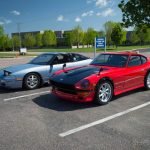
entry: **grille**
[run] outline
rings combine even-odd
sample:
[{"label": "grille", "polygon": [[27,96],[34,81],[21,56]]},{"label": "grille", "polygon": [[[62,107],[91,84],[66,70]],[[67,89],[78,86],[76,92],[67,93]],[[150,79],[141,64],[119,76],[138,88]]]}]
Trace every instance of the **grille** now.
[{"label": "grille", "polygon": [[50,82],[53,87],[54,88],[58,90],[59,91],[66,93],[72,94],[76,94],[76,91],[74,86],[72,85],[65,84],[56,82],[51,80]]}]

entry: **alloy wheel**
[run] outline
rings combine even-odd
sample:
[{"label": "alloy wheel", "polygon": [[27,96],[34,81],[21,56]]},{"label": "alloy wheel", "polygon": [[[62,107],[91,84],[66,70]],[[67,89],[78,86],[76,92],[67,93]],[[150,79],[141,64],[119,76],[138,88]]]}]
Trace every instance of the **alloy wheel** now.
[{"label": "alloy wheel", "polygon": [[110,84],[106,83],[104,83],[100,86],[99,91],[99,95],[98,95],[100,100],[105,103],[108,102],[111,96],[112,91],[110,90],[112,90]]}]

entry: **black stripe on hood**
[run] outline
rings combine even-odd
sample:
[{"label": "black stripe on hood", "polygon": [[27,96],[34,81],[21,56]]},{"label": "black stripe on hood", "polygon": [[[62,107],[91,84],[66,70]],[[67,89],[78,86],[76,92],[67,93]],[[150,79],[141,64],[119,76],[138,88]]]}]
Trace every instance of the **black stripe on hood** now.
[{"label": "black stripe on hood", "polygon": [[87,66],[85,67],[77,68],[69,71],[67,72],[62,73],[51,78],[51,80],[57,82],[57,83],[70,84],[72,85],[85,78],[91,75],[99,72],[100,68],[92,66]]}]

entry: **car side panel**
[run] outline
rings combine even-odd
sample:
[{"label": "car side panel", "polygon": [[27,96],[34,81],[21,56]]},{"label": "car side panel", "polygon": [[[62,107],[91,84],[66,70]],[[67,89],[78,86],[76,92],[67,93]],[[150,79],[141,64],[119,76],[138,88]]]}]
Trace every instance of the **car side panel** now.
[{"label": "car side panel", "polygon": [[138,66],[132,67],[127,68],[127,71],[125,73],[125,89],[131,88],[137,86],[144,84],[144,79],[146,72],[147,65],[142,65]]},{"label": "car side panel", "polygon": [[48,81],[49,79],[50,66],[49,65],[46,65],[42,66],[31,68],[16,72],[14,74],[16,77],[22,79],[23,82],[23,78],[24,78],[26,74],[33,72],[35,72],[39,74],[41,75],[39,76],[41,76],[44,83]]}]

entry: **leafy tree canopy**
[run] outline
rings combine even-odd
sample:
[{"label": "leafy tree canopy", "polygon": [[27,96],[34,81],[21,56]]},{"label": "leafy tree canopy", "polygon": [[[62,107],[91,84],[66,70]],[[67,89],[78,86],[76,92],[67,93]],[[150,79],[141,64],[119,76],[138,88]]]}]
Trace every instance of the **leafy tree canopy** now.
[{"label": "leafy tree canopy", "polygon": [[119,23],[115,25],[112,31],[111,38],[113,42],[116,46],[116,47],[120,44],[122,43],[123,35],[123,31],[121,25]]},{"label": "leafy tree canopy", "polygon": [[148,25],[146,26],[150,27],[150,0],[131,0],[125,1],[127,0],[122,0],[120,4],[118,5],[119,7],[122,11],[123,15],[123,20],[122,18],[123,24],[126,26],[124,27],[135,26]]}]

